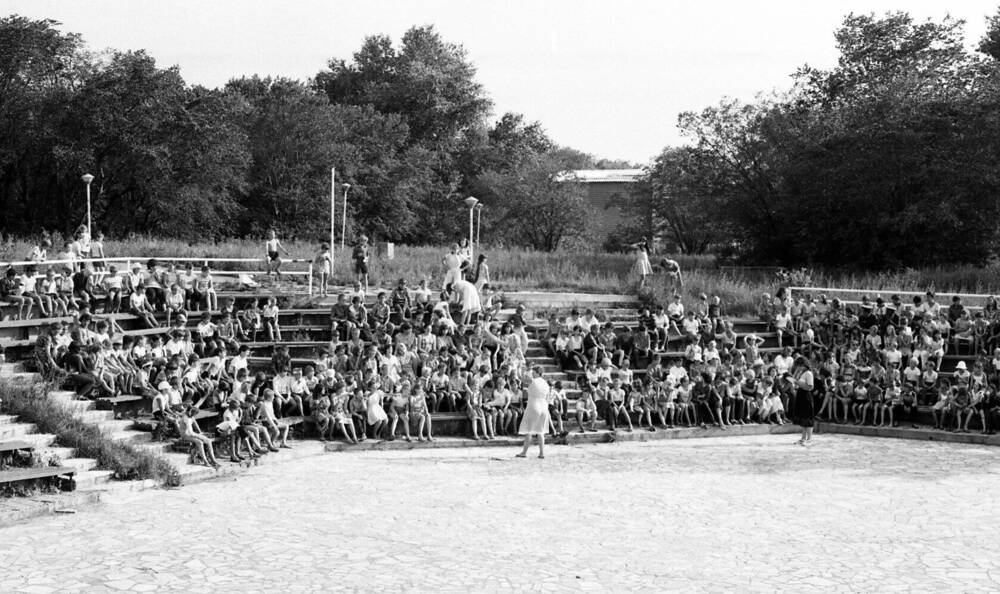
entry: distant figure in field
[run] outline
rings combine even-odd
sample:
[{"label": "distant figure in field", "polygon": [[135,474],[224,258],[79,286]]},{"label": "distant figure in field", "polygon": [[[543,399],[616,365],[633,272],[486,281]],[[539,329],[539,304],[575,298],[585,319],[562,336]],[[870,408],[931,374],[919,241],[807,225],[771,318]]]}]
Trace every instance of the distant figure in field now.
[{"label": "distant figure in field", "polygon": [[460,255],[460,251],[459,244],[456,243],[451,246],[451,249],[442,260],[446,270],[446,274],[443,283],[443,287],[447,288],[453,282],[462,278],[461,267],[463,261]]},{"label": "distant figure in field", "polygon": [[664,276],[665,288],[674,293],[677,293],[683,289],[683,280],[680,266],[677,261],[667,258],[663,258],[660,262],[660,266],[664,272]]},{"label": "distant figure in field", "polygon": [[271,230],[269,239],[265,243],[267,271],[267,277],[270,277],[273,272],[277,281],[279,284],[281,279],[280,270],[281,261],[279,251],[283,251],[287,257],[289,254],[288,250],[283,246],[278,238],[275,230]]},{"label": "distant figure in field", "polygon": [[369,245],[367,236],[361,235],[357,243],[353,248],[352,257],[354,261],[354,266],[357,277],[357,283],[361,283],[366,294],[368,291],[368,281],[369,269],[368,265],[369,257]]},{"label": "distant figure in field", "polygon": [[649,259],[649,246],[645,237],[643,240],[630,246],[636,251],[636,260],[632,268],[632,272],[638,276],[638,288],[641,289],[645,286],[646,277],[652,273],[652,268]]}]

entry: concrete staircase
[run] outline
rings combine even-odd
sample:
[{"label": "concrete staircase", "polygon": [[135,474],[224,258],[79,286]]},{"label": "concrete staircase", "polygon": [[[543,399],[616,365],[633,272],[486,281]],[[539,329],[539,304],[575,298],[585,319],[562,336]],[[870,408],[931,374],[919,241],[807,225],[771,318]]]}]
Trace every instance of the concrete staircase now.
[{"label": "concrete staircase", "polygon": [[[77,490],[88,490],[101,489],[113,479],[113,472],[97,469],[97,459],[78,457],[74,449],[56,445],[56,436],[52,434],[39,433],[35,424],[20,422],[13,415],[0,415],[0,440],[21,440],[32,444],[43,460],[58,459],[61,465],[71,467],[77,471],[74,477]],[[0,366],[0,379],[23,385],[32,385],[40,382],[40,375],[26,372],[21,363],[6,363]],[[81,401],[73,401],[76,407],[93,403]],[[66,392],[68,398],[72,398],[73,392]]]}]

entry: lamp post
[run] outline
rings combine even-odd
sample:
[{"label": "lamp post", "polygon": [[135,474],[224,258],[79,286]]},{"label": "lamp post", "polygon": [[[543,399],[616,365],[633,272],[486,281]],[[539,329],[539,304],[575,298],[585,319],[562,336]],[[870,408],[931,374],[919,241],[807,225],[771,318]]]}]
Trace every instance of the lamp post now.
[{"label": "lamp post", "polygon": [[469,208],[469,229],[470,259],[474,253],[473,236],[474,227],[473,225],[474,219],[474,210],[479,201],[471,195],[464,200],[465,205]]},{"label": "lamp post", "polygon": [[483,207],[482,203],[478,203],[475,207],[476,215],[477,218],[476,223],[476,232],[475,236],[476,240],[475,242],[477,246],[480,244],[481,222],[481,215]]},{"label": "lamp post", "polygon": [[329,244],[331,256],[331,272],[335,271],[335,209],[336,193],[335,172],[335,168],[331,168],[330,222],[330,244]]},{"label": "lamp post", "polygon": [[81,179],[86,185],[87,207],[87,229],[88,235],[91,239],[93,238],[92,231],[91,202],[91,184],[94,178],[94,176],[88,173],[83,175]]},{"label": "lamp post", "polygon": [[342,224],[342,251],[345,247],[346,235],[346,214],[348,191],[351,188],[351,184],[347,183],[342,184],[343,192],[343,201]]}]

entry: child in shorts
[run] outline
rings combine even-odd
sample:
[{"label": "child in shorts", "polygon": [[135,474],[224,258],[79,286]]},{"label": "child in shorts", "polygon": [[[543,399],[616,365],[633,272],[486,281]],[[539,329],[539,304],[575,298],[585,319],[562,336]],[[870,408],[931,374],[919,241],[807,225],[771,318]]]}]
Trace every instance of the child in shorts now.
[{"label": "child in shorts", "polygon": [[550,428],[550,434],[554,437],[565,433],[564,429],[563,416],[568,410],[568,399],[566,395],[561,381],[556,381],[550,391],[549,396]]},{"label": "child in shorts", "polygon": [[277,298],[273,296],[268,298],[262,310],[261,317],[269,342],[282,341],[282,336],[279,321],[279,315],[280,311],[277,302]]},{"label": "child in shorts", "polygon": [[277,236],[277,232],[273,228],[270,232],[269,238],[265,243],[267,277],[270,278],[273,273],[276,280],[280,286],[281,276],[280,269],[281,261],[279,251],[283,251],[287,257],[289,254],[288,250],[284,248]]},{"label": "child in shorts", "polygon": [[408,413],[411,418],[416,418],[418,423],[417,428],[418,441],[424,441],[424,429],[426,426],[426,439],[429,443],[434,441],[432,434],[432,420],[427,403],[427,395],[423,387],[418,384],[411,392],[408,398],[407,409]]},{"label": "child in shorts", "polygon": [[587,431],[597,431],[596,426],[597,409],[592,388],[584,388],[583,394],[576,402],[576,409],[575,413],[580,433],[584,433]]},{"label": "child in shorts", "polygon": [[323,243],[320,247],[320,252],[314,259],[313,263],[315,272],[318,276],[319,282],[319,293],[322,298],[328,295],[329,283],[332,276],[333,268],[333,264],[329,245]]},{"label": "child in shorts", "polygon": [[934,429],[944,429],[944,423],[947,412],[950,408],[952,395],[952,390],[950,382],[946,380],[941,380],[937,395],[937,400],[932,406],[932,414],[934,421]]}]

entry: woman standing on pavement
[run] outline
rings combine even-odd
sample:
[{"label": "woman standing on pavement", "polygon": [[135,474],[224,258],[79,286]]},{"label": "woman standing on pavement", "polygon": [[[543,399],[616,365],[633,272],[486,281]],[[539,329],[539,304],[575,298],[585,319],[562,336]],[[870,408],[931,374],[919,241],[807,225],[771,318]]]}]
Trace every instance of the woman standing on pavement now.
[{"label": "woman standing on pavement", "polygon": [[796,389],[796,393],[793,412],[795,422],[802,427],[802,436],[797,445],[810,446],[814,423],[814,405],[813,401],[814,375],[805,357],[799,356],[795,361],[793,368],[793,373]]},{"label": "woman standing on pavement", "polygon": [[550,387],[548,383],[543,377],[543,372],[541,366],[534,366],[531,371],[531,379],[527,387],[528,396],[518,433],[525,436],[525,441],[521,452],[516,457],[525,458],[532,441],[532,436],[537,435],[539,448],[539,458],[544,458],[544,437],[548,429],[549,423],[548,398]]}]

